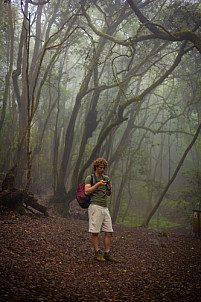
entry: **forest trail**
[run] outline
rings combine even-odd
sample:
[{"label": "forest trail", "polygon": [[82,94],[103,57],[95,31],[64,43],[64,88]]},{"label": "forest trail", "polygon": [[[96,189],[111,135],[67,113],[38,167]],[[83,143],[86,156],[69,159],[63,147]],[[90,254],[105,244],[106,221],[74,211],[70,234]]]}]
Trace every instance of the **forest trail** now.
[{"label": "forest trail", "polygon": [[52,301],[135,301],[184,301],[188,302],[201,301],[201,238],[190,235],[167,233],[167,237],[150,229],[140,228],[126,228],[115,224],[112,248],[114,255],[119,259],[119,263],[99,263],[93,259],[93,252],[90,242],[90,236],[87,231],[88,227],[87,221],[54,217],[34,218],[30,216],[22,216],[1,208],[0,215],[0,245],[1,249],[0,268],[1,273],[0,282],[1,290],[0,301]]}]

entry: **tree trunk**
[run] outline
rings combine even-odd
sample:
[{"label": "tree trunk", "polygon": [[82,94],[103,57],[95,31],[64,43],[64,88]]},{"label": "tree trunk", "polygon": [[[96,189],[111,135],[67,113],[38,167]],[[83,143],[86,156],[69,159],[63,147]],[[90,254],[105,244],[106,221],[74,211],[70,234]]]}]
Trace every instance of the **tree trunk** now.
[{"label": "tree trunk", "polygon": [[17,166],[15,165],[6,175],[6,176],[2,184],[2,190],[0,193],[0,204],[9,208],[15,210],[21,214],[27,213],[26,212],[24,206],[25,203],[27,209],[28,206],[42,213],[46,216],[48,216],[47,209],[46,207],[38,203],[37,200],[31,192],[25,192],[27,191],[21,189],[19,190],[15,188],[15,175],[14,177],[15,171]]},{"label": "tree trunk", "polygon": [[[26,138],[27,115],[27,82],[26,73],[27,59],[26,48],[27,24],[28,4],[26,0],[24,12],[24,21],[23,21],[17,58],[17,68],[13,71],[12,75],[13,83],[14,90],[18,105],[19,115],[19,130],[18,147],[15,162],[18,163],[16,180],[19,186],[22,186],[23,182],[23,173],[26,163],[26,143],[25,136]],[[20,86],[18,82],[19,77],[22,73],[22,90],[20,93]]]},{"label": "tree trunk", "polygon": [[[76,97],[75,104],[68,125],[65,137],[65,142],[63,154],[59,172],[57,186],[55,194],[55,198],[58,198],[56,196],[61,194],[64,195],[66,194],[65,183],[65,179],[67,168],[69,161],[73,145],[74,134],[75,124],[79,110],[81,106],[81,102],[87,91],[92,75],[94,71],[97,67],[98,61],[101,54],[104,49],[105,45],[108,40],[104,37],[99,38],[99,42],[93,58],[89,65],[88,72],[84,78],[81,85],[80,89]],[[124,11],[119,19],[111,25],[105,24],[102,31],[108,35],[112,35],[124,17],[125,11]],[[74,185],[73,186],[68,193],[68,195],[71,195],[71,191],[75,191],[75,185],[76,181],[73,180]],[[77,178],[79,183],[79,181],[83,175],[79,173]],[[83,13],[86,13],[82,5]],[[111,5],[111,11],[113,8]],[[54,199],[53,196],[52,200]],[[112,15],[112,10],[111,13]]]},{"label": "tree trunk", "polygon": [[0,134],[2,129],[2,128],[6,113],[6,109],[8,96],[9,89],[10,85],[9,85],[13,67],[13,60],[14,42],[14,30],[13,26],[12,13],[11,6],[9,3],[9,9],[8,14],[9,24],[10,38],[9,57],[9,66],[8,71],[5,78],[5,87],[3,97],[3,103],[0,121]]},{"label": "tree trunk", "polygon": [[190,151],[194,144],[198,136],[201,129],[201,124],[200,124],[193,138],[193,139],[185,151],[172,177],[167,184],[164,190],[158,200],[154,207],[143,224],[143,226],[147,227],[152,217],[153,216],[160,205],[165,195],[172,183],[175,179],[186,157],[189,151]]}]

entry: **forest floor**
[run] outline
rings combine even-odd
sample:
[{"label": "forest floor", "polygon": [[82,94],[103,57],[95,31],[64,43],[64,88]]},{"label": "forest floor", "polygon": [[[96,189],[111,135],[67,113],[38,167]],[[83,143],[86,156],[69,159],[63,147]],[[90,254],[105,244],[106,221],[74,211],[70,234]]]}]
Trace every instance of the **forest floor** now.
[{"label": "forest floor", "polygon": [[[118,263],[111,263],[107,261],[101,263],[94,260],[94,254],[88,232],[88,222],[73,218],[22,216],[5,208],[0,208],[0,301],[6,302],[11,301],[99,301],[158,301],[185,302],[201,301],[201,238],[194,235],[168,233],[164,234],[153,230],[140,227],[132,228],[114,225],[114,232],[112,244],[112,252],[119,261]],[[100,237],[101,247],[103,246],[103,233]]]}]

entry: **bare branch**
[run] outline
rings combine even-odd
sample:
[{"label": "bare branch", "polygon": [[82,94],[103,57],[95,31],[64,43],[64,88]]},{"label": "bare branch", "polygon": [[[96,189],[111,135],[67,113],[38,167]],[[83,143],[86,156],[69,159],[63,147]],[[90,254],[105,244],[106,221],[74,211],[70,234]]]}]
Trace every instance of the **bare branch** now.
[{"label": "bare branch", "polygon": [[28,0],[28,4],[29,2],[30,4],[38,6],[39,5],[45,5],[45,4],[49,3],[50,0],[43,1],[41,2],[37,2],[30,0]]},{"label": "bare branch", "polygon": [[[139,126],[135,125],[133,127],[137,129],[141,129],[145,130],[154,134],[154,135],[162,133],[166,133],[171,135],[172,134],[178,134],[176,133],[184,134],[192,136],[194,135],[190,133],[185,131],[179,130],[170,131],[168,130],[154,130],[148,127],[143,126]],[[175,118],[177,118],[176,116]]]}]

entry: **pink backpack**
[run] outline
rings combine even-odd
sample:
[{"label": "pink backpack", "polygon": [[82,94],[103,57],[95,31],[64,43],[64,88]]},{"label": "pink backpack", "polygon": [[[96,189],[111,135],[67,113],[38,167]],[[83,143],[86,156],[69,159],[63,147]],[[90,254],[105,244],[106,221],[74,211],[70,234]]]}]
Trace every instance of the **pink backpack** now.
[{"label": "pink backpack", "polygon": [[[77,189],[76,198],[78,202],[78,203],[81,207],[85,209],[88,208],[91,202],[90,199],[90,195],[85,195],[85,182],[80,183]],[[91,187],[93,184],[93,177],[91,174]]]}]

